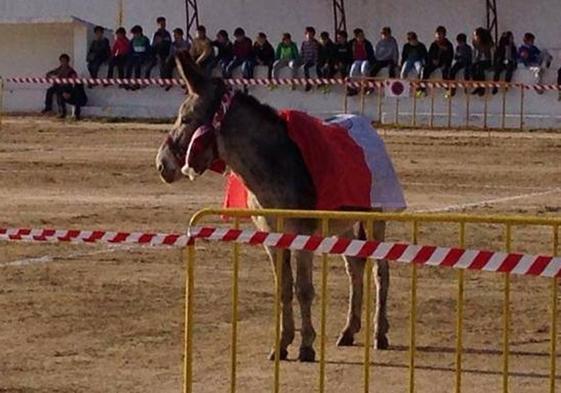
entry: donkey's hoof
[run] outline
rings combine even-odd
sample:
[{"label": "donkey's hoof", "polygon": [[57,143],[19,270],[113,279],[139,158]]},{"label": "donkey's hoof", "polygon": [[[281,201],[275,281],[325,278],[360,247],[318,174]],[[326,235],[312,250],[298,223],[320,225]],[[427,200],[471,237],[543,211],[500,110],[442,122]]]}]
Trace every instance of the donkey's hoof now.
[{"label": "donkey's hoof", "polygon": [[[287,349],[280,348],[280,360],[286,360],[288,357],[288,353]],[[275,359],[275,350],[273,349],[269,355],[268,358],[270,361],[274,361]]]},{"label": "donkey's hoof", "polygon": [[299,351],[299,356],[298,360],[301,362],[315,362],[315,350],[311,347],[301,347]]},{"label": "donkey's hoof", "polygon": [[374,349],[381,350],[385,350],[389,349],[389,341],[387,337],[386,336],[382,336],[374,339]]},{"label": "donkey's hoof", "polygon": [[341,333],[336,343],[337,346],[341,347],[348,346],[352,346],[354,343],[354,338],[352,334],[346,333]]}]

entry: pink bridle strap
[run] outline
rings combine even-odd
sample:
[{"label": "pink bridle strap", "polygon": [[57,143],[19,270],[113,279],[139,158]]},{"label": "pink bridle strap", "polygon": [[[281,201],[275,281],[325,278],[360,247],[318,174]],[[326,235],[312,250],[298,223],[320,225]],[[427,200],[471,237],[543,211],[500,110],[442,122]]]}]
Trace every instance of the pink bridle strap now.
[{"label": "pink bridle strap", "polygon": [[229,89],[228,88],[224,95],[223,95],[219,106],[213,117],[212,124],[215,130],[219,130],[226,114],[230,107],[234,96],[233,90]]}]

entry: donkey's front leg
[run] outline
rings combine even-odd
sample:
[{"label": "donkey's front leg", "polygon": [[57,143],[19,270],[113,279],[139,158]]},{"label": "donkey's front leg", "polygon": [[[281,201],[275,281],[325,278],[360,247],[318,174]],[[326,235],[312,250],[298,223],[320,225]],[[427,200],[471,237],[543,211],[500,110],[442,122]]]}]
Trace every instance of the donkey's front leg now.
[{"label": "donkey's front leg", "polygon": [[[389,324],[387,316],[387,300],[390,281],[389,265],[387,260],[377,260],[374,269],[374,274],[376,285],[377,296],[376,297],[376,311],[374,319],[374,347],[377,349],[389,349],[389,342],[387,335],[389,328]],[[376,222],[374,225],[374,238],[378,241],[384,241],[385,239],[386,222]]]},{"label": "donkey's front leg", "polygon": [[297,269],[296,276],[296,295],[300,304],[302,324],[301,332],[302,340],[299,355],[299,360],[303,362],[311,362],[315,361],[315,353],[313,345],[316,335],[312,322],[311,308],[315,293],[312,279],[313,273],[313,253],[302,251],[294,251]]},{"label": "donkey's front leg", "polygon": [[[280,360],[286,360],[288,356],[288,346],[293,342],[295,335],[295,326],[293,312],[293,287],[294,283],[290,260],[290,250],[280,250],[267,248],[267,251],[272,262],[272,265],[276,280],[279,280],[276,276],[277,271],[276,266],[276,259],[277,253],[282,253],[282,265],[281,298],[282,322],[281,329],[280,354]],[[269,356],[270,361],[275,359],[275,348],[274,346]]]}]

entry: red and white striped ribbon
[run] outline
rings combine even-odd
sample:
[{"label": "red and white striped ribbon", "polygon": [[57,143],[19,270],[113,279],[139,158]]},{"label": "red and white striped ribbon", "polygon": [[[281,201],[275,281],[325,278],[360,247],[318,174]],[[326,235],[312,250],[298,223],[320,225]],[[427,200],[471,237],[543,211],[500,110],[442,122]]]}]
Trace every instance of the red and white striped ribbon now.
[{"label": "red and white striped ribbon", "polygon": [[182,234],[66,230],[40,229],[0,228],[0,241],[59,242],[121,244],[155,246],[185,247],[196,239],[221,242],[233,242],[252,245],[264,245],[269,247],[366,258],[386,259],[403,263],[433,266],[439,266],[484,271],[548,277],[561,277],[561,257],[498,252],[389,242],[366,241],[332,237],[323,237],[315,235],[304,235],[260,232],[253,230],[239,230],[226,228],[192,227],[188,235]]}]

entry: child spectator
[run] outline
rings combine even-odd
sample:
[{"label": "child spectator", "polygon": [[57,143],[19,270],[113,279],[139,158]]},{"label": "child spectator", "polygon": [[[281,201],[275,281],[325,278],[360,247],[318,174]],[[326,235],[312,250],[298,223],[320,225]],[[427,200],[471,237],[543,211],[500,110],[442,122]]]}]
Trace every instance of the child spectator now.
[{"label": "child spectator", "polygon": [[227,65],[225,75],[226,78],[231,78],[234,69],[241,66],[242,74],[243,78],[248,79],[252,79],[255,64],[252,41],[246,35],[244,30],[240,27],[237,27],[234,32],[235,41],[233,45],[233,57],[229,64]]},{"label": "child spectator", "polygon": [[197,29],[196,36],[193,40],[190,50],[190,54],[193,59],[198,66],[209,76],[215,63],[213,57],[214,57],[212,48],[212,44],[210,40],[206,35],[206,28],[201,25]]},{"label": "child spectator", "polygon": [[[513,73],[517,66],[517,49],[514,40],[513,33],[509,31],[502,33],[495,53],[494,64],[494,81],[499,81],[501,73],[505,70],[505,82],[512,82]],[[494,96],[498,91],[498,87],[493,87],[492,92]]]},{"label": "child spectator", "polygon": [[357,77],[361,76],[365,77],[369,74],[371,65],[374,60],[374,50],[372,44],[365,37],[364,32],[361,28],[354,29],[354,39],[350,41],[353,62],[350,69],[350,77]]},{"label": "child spectator", "polygon": [[[222,73],[222,75],[225,79],[227,76],[227,68],[233,58],[233,45],[226,30],[220,30],[216,36],[216,40],[211,43],[213,47],[217,48],[217,53],[213,60],[214,65],[218,64]],[[210,67],[214,69],[214,66]]]},{"label": "child spectator", "polygon": [[100,26],[97,26],[94,28],[95,38],[91,43],[88,51],[87,58],[87,65],[91,78],[97,79],[98,75],[99,69],[103,63],[107,61],[110,57],[111,52],[109,40],[104,37],[104,28]]},{"label": "child spectator", "polygon": [[66,107],[66,103],[74,106],[74,119],[78,121],[81,119],[81,108],[87,104],[88,99],[85,92],[83,84],[76,84],[73,86],[69,86],[63,89],[62,96],[60,112],[61,111],[59,118],[65,118],[67,113]]},{"label": "child spectator", "polygon": [[[136,25],[131,30],[133,37],[130,42],[131,48],[129,55],[129,58],[127,72],[127,78],[131,79],[134,69],[134,75],[137,79],[141,77],[141,71],[142,67],[148,59],[148,55],[150,51],[150,43],[148,38],[143,35],[142,26]],[[137,89],[139,85],[133,85],[131,89]]]},{"label": "child spectator", "polygon": [[268,79],[272,78],[272,74],[273,64],[275,60],[275,53],[274,49],[267,39],[266,34],[262,32],[258,33],[253,49],[256,60],[256,64],[268,67]]},{"label": "child spectator", "polygon": [[[447,31],[444,26],[438,26],[435,32],[435,40],[431,45],[428,52],[427,63],[423,71],[423,79],[425,80],[429,79],[432,73],[440,67],[443,81],[449,79],[449,74],[454,56],[454,48],[451,42],[446,37]],[[427,90],[423,88],[419,90],[423,95]]]},{"label": "child spectator", "polygon": [[348,34],[344,31],[338,31],[336,35],[335,54],[335,59],[334,66],[335,72],[339,72],[342,78],[346,78],[349,73],[350,68],[353,62],[353,54],[351,46],[348,40]]},{"label": "child spectator", "polygon": [[329,36],[329,33],[324,31],[320,35],[320,44],[318,58],[318,65],[317,69],[318,77],[323,78],[333,78],[335,71],[336,51],[336,47],[335,45]]},{"label": "child spectator", "polygon": [[396,70],[399,60],[399,51],[397,42],[393,36],[390,27],[383,27],[381,31],[381,38],[376,45],[375,50],[375,60],[371,72],[371,76],[376,77],[381,69],[388,67],[389,73],[390,78],[395,78],[396,74]]},{"label": "child spectator", "polygon": [[161,16],[156,19],[158,28],[153,37],[152,44],[152,49],[150,55],[150,62],[146,69],[146,78],[150,78],[152,69],[158,64],[160,71],[160,77],[164,78],[164,65],[170,53],[172,41],[171,35],[166,28],[166,21],[165,17]]},{"label": "child spectator", "polygon": [[109,62],[107,78],[112,79],[114,72],[114,68],[117,67],[118,69],[119,78],[121,79],[125,78],[125,67],[127,64],[128,59],[128,55],[130,51],[130,42],[126,36],[126,31],[122,26],[116,30],[116,37],[113,46],[111,50],[111,57]]},{"label": "child spectator", "polygon": [[[473,52],[471,47],[467,43],[467,37],[464,33],[459,33],[456,38],[457,44],[454,56],[454,63],[450,71],[450,80],[455,80],[456,76],[459,71],[463,70],[464,76],[464,80],[469,81],[471,74],[471,67],[473,59]],[[456,88],[451,88],[450,93],[453,97],[456,93]]]},{"label": "child spectator", "polygon": [[288,33],[283,33],[282,40],[277,47],[275,57],[276,60],[273,66],[274,77],[277,78],[279,70],[284,67],[288,66],[291,70],[293,79],[297,75],[298,59],[299,55],[297,46],[291,39],[291,35]]},{"label": "child spectator", "polygon": [[[77,73],[70,65],[70,57],[66,54],[62,54],[59,58],[60,65],[46,74],[46,78],[77,78]],[[53,84],[49,89],[47,89],[45,100],[45,107],[41,113],[46,114],[52,112],[53,97],[56,97],[59,110],[59,117],[62,117],[62,93],[64,89],[68,87],[68,85]]]},{"label": "child spectator", "polygon": [[[188,51],[190,48],[189,42],[184,39],[184,32],[181,28],[177,28],[173,30],[173,34],[174,40],[172,44],[170,49],[170,53],[164,65],[163,78],[172,78],[174,70],[176,66],[175,60],[175,56],[178,52],[183,50]],[[172,86],[168,85],[165,89],[170,90]]]},{"label": "child spectator", "polygon": [[[492,67],[492,56],[494,45],[491,34],[486,28],[479,27],[474,31],[473,48],[474,57],[473,55],[472,75],[474,81],[486,81],[485,72]],[[486,92],[486,88],[478,87],[472,93],[480,96],[484,96]]]},{"label": "child spectator", "polygon": [[405,80],[414,68],[419,79],[422,74],[422,70],[427,58],[427,51],[426,47],[423,43],[419,42],[417,34],[414,32],[407,32],[407,43],[403,46],[402,55],[402,63],[400,77]]},{"label": "child spectator", "polygon": [[[539,49],[535,44],[535,36],[531,33],[525,33],[523,40],[523,45],[519,48],[518,55],[521,63],[528,68],[533,75],[536,85],[541,83],[544,71],[544,64],[548,69],[553,58],[548,51]],[[539,94],[543,94],[543,90],[535,90]]]},{"label": "child spectator", "polygon": [[[315,37],[316,32],[314,27],[308,26],[305,30],[305,39],[301,46],[301,57],[298,63],[303,66],[305,78],[310,78],[310,68],[315,67],[317,68],[319,53],[319,43]],[[305,90],[308,91],[312,88],[311,84],[306,83]]]}]

